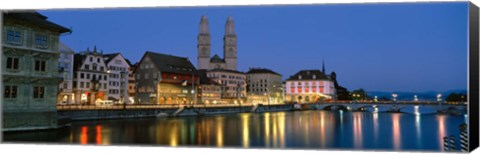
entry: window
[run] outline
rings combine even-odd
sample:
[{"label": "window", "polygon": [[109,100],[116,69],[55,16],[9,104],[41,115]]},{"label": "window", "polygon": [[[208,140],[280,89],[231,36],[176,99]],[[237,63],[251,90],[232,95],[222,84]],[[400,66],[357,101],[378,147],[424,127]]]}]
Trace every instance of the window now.
[{"label": "window", "polygon": [[102,65],[100,68],[100,71],[104,71],[104,67]]},{"label": "window", "polygon": [[86,79],[90,79],[90,74],[86,74]]},{"label": "window", "polygon": [[19,58],[7,57],[7,61],[6,68],[9,69],[19,69]]},{"label": "window", "polygon": [[84,88],[84,82],[80,82],[80,88]]},{"label": "window", "polygon": [[77,82],[73,82],[73,88],[77,88]]},{"label": "window", "polygon": [[46,35],[36,35],[35,38],[35,43],[37,47],[39,47],[43,48],[47,47],[47,39]]},{"label": "window", "polygon": [[4,98],[16,98],[17,96],[17,86],[5,86],[4,93]]},{"label": "window", "polygon": [[91,63],[93,60],[93,58],[91,57],[89,59]]},{"label": "window", "polygon": [[18,31],[9,30],[7,33],[7,42],[20,44],[21,42],[21,33],[22,32]]},{"label": "window", "polygon": [[90,69],[89,65],[85,65],[85,69]]},{"label": "window", "polygon": [[45,72],[46,68],[46,61],[42,60],[35,60],[35,71],[38,71]]},{"label": "window", "polygon": [[86,82],[86,88],[90,88],[90,82]]},{"label": "window", "polygon": [[80,73],[80,78],[83,79],[84,79],[84,73]]},{"label": "window", "polygon": [[100,58],[97,58],[97,63],[100,63]]},{"label": "window", "polygon": [[104,89],[107,89],[107,84],[106,83],[103,84],[104,86],[103,85]]},{"label": "window", "polygon": [[107,80],[107,75],[104,75],[104,80]]},{"label": "window", "polygon": [[96,80],[96,75],[94,73],[92,76],[93,81],[94,80]]},{"label": "window", "polygon": [[33,99],[34,98],[44,98],[44,95],[45,87],[36,87],[38,86],[34,87]]},{"label": "window", "polygon": [[91,69],[96,70],[97,70],[97,65],[95,64],[93,64],[93,68]]}]

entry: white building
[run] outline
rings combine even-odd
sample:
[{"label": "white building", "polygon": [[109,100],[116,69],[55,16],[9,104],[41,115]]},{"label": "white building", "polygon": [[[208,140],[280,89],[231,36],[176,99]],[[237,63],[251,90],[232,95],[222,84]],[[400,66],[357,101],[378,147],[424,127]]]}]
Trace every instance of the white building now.
[{"label": "white building", "polygon": [[283,90],[282,83],[282,77],[280,74],[268,69],[262,68],[252,68],[246,73],[247,77],[247,89],[248,101],[255,104],[261,103],[263,104],[278,103],[282,103],[283,99],[282,90]]},{"label": "white building", "polygon": [[297,73],[286,80],[285,89],[286,87],[286,101],[293,102],[306,103],[310,103],[320,101],[330,100],[335,98],[335,93],[334,82],[323,72],[319,70],[302,70]]},{"label": "white building", "polygon": [[106,64],[104,62],[102,53],[97,52],[95,47],[93,52],[88,50],[74,55],[74,70],[73,87],[73,91],[75,94],[75,103],[86,105],[94,105],[100,102],[108,99],[108,91],[107,87],[108,81],[108,76]]},{"label": "white building", "polygon": [[207,77],[215,81],[221,85],[222,94],[221,98],[242,98],[246,97],[246,75],[242,72],[230,70],[218,69],[215,69],[207,71]]},{"label": "white building", "polygon": [[130,66],[129,64],[123,56],[119,53],[114,53],[112,54],[107,54],[103,55],[104,61],[105,62],[108,69],[107,72],[109,76],[108,79],[108,92],[109,100],[111,100],[118,103],[132,103],[129,98],[128,89],[128,78]]},{"label": "white building", "polygon": [[59,63],[59,67],[60,71],[62,74],[62,81],[59,85],[59,94],[57,99],[57,103],[63,105],[69,104],[73,104],[75,102],[74,99],[74,95],[72,90],[73,74],[73,60],[74,54],[75,54],[73,50],[64,44],[60,42],[59,45],[60,54]]}]

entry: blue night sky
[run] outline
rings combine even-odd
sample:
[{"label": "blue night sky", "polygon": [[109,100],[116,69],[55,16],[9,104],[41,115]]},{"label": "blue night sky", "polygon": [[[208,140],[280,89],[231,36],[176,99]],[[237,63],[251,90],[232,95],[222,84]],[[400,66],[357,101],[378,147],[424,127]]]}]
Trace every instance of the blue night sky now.
[{"label": "blue night sky", "polygon": [[120,52],[133,62],[139,61],[145,51],[153,51],[190,58],[195,66],[197,65],[197,37],[201,15],[208,15],[212,42],[212,55],[217,54],[222,55],[224,27],[228,15],[233,15],[238,41],[239,71],[247,71],[251,67],[265,67],[282,74],[285,79],[302,69],[321,69],[322,60],[325,60],[327,72],[336,71],[339,83],[350,90],[361,88],[371,91],[408,91],[413,92],[430,91],[465,90],[467,85],[467,31],[468,3],[464,2],[454,3],[413,3],[391,4],[365,4],[274,6],[199,7],[115,9],[53,10],[38,11],[47,16],[49,20],[73,29],[73,34],[62,36],[61,40],[77,52],[84,51],[89,46],[91,50],[94,45],[105,53]]}]

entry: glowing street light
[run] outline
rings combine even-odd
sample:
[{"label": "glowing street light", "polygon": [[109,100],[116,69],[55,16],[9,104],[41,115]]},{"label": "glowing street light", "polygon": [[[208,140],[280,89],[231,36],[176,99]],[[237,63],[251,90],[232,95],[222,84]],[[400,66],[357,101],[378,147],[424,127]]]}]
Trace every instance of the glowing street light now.
[{"label": "glowing street light", "polygon": [[437,94],[437,101],[440,102],[442,101],[442,94]]},{"label": "glowing street light", "polygon": [[392,96],[393,97],[393,101],[396,101],[396,99],[398,96],[398,94],[393,93]]},{"label": "glowing street light", "polygon": [[418,102],[418,98],[417,95],[414,95],[414,101],[417,102]]},{"label": "glowing street light", "polygon": [[378,102],[378,97],[376,96],[374,96],[374,102]]}]

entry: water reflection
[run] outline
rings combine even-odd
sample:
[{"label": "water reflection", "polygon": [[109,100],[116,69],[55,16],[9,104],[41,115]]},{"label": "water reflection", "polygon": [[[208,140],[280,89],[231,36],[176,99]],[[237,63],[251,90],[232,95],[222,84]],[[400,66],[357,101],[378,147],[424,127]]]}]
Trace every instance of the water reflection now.
[{"label": "water reflection", "polygon": [[392,115],[393,129],[393,142],[394,150],[400,150],[401,145],[401,141],[400,124],[400,114],[394,114]]},{"label": "water reflection", "polygon": [[60,142],[80,144],[146,144],[176,146],[241,147],[248,148],[264,147],[269,148],[327,148],[370,149],[383,149],[402,150],[423,149],[439,151],[443,150],[443,136],[458,134],[458,126],[467,119],[463,116],[453,116],[443,115],[383,113],[371,112],[356,112],[304,111],[298,112],[248,113],[225,115],[218,115],[195,117],[165,118],[161,119],[151,118],[112,120],[86,121],[74,122],[71,128],[57,131],[51,131],[28,133],[4,134],[5,141],[27,141],[50,140],[54,142]]}]

